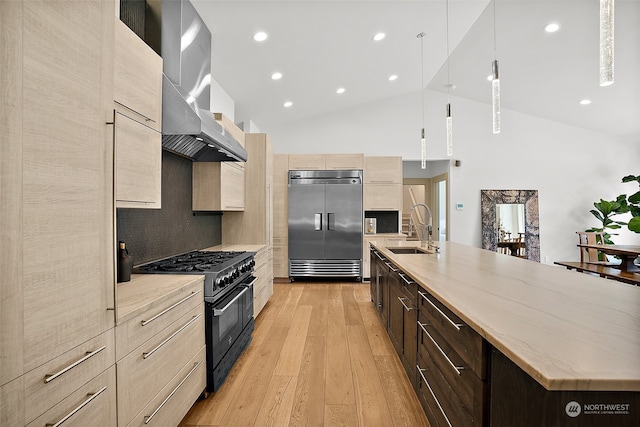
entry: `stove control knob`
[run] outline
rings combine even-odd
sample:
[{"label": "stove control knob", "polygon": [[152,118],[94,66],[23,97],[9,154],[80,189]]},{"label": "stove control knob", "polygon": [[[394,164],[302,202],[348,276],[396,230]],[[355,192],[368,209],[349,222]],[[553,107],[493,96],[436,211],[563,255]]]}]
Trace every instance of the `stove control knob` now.
[{"label": "stove control knob", "polygon": [[222,281],[221,277],[217,277],[215,280],[215,287],[218,288],[222,285],[221,284]]}]

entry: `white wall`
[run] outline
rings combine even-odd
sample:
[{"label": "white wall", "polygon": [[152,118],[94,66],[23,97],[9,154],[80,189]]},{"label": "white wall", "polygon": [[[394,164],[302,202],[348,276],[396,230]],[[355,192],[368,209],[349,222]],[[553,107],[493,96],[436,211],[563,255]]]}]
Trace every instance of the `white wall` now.
[{"label": "white wall", "polygon": [[[479,247],[481,242],[480,189],[531,189],[539,191],[541,261],[551,263],[556,260],[579,260],[576,231],[599,225],[589,211],[601,197],[610,200],[623,193],[630,194],[638,189],[632,184],[621,184],[621,178],[627,174],[640,175],[640,141],[631,145],[607,135],[522,114],[502,108],[502,130],[500,134],[491,134],[491,111],[489,105],[453,97],[451,101],[454,124],[454,158],[462,161],[461,167],[450,167],[450,240]],[[420,93],[412,93],[378,102],[293,123],[269,130],[274,146],[274,153],[343,153],[362,152],[368,155],[400,155],[405,160],[419,160],[419,133],[422,126],[420,115]],[[428,159],[446,159],[444,122],[446,95],[426,90],[426,103]],[[640,244],[640,235],[623,230],[614,242]],[[456,203],[464,203],[464,210],[455,210]]]},{"label": "white wall", "polygon": [[210,107],[211,111],[217,113],[222,113],[231,120],[235,122],[235,102],[219,84],[215,79],[211,79],[211,84]]}]

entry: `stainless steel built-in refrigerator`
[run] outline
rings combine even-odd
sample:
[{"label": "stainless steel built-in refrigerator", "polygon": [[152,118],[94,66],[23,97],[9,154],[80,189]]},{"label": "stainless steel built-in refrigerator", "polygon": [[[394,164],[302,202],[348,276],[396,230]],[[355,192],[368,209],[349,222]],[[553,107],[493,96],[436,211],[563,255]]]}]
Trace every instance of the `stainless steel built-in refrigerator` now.
[{"label": "stainless steel built-in refrigerator", "polygon": [[289,277],[291,281],[298,277],[354,277],[359,280],[362,278],[362,233],[363,222],[362,199],[362,170],[334,170],[316,171],[289,171],[288,190],[288,229]]}]

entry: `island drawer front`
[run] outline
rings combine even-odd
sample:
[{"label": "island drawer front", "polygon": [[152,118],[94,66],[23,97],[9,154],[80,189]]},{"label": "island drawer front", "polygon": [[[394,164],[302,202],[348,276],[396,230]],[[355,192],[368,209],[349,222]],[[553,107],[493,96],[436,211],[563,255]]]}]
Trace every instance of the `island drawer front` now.
[{"label": "island drawer front", "polygon": [[25,374],[24,379],[25,394],[24,401],[25,421],[29,423],[59,402],[64,397],[69,395],[105,370],[114,363],[115,347],[114,343],[113,328],[74,348],[39,367]]},{"label": "island drawer front", "polygon": [[423,357],[420,353],[417,358],[416,373],[416,390],[420,401],[424,408],[431,427],[469,427],[482,425],[482,413],[473,413],[462,403],[452,387],[442,375],[440,370],[429,356]]},{"label": "island drawer front", "polygon": [[118,419],[120,425],[125,425],[168,383],[202,347],[205,343],[204,305],[200,304],[189,312],[152,338],[134,350],[124,358],[117,362]]},{"label": "island drawer front", "polygon": [[164,329],[173,322],[198,306],[204,306],[203,288],[204,290],[203,279],[192,284],[177,292],[161,304],[157,304],[146,310],[142,311],[133,318],[123,323],[116,326],[116,360],[120,360],[137,347]]},{"label": "island drawer front", "polygon": [[185,364],[182,368],[167,384],[133,419],[126,427],[141,426],[177,426],[206,387],[206,353],[204,345],[195,356]]},{"label": "island drawer front", "polygon": [[484,382],[469,368],[469,366],[442,336],[435,327],[426,320],[424,314],[420,312],[418,320],[418,353],[424,360],[432,365],[439,373],[438,378],[442,378],[446,382],[461,404],[471,411],[478,402],[482,402]]},{"label": "island drawer front", "polygon": [[418,304],[420,313],[425,315],[424,321],[432,325],[443,338],[475,373],[479,378],[485,380],[487,373],[487,350],[486,343],[483,338],[444,305],[437,300],[434,296],[423,290],[418,291]]}]

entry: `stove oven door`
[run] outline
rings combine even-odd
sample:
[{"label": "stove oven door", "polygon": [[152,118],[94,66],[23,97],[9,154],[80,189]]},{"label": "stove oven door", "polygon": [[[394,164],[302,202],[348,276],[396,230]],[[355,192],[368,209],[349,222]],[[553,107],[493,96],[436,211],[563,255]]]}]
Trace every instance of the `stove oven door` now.
[{"label": "stove oven door", "polygon": [[251,293],[251,289],[243,286],[237,286],[232,291],[218,302],[206,304],[207,340],[208,351],[207,352],[208,365],[209,369],[214,369],[227,352],[242,331],[245,324],[244,317],[244,300],[247,294]]}]

